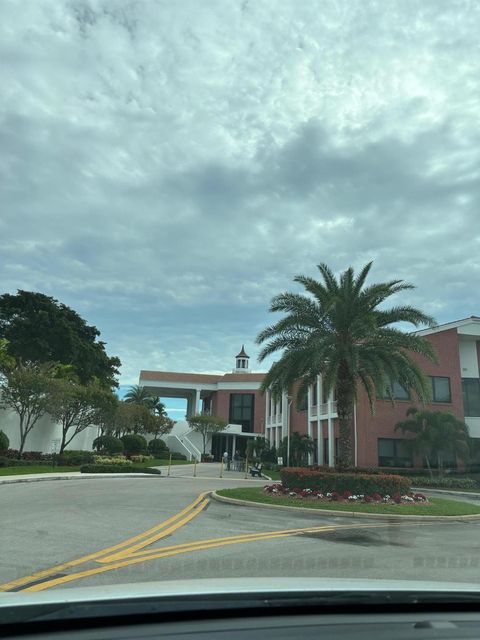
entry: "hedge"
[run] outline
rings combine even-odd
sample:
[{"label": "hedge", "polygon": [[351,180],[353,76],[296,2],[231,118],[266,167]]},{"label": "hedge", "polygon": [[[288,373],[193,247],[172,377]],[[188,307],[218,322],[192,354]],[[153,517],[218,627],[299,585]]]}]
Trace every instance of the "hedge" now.
[{"label": "hedge", "polygon": [[176,452],[171,452],[167,450],[166,452],[160,452],[158,456],[158,459],[165,460],[169,460],[171,454],[171,459],[174,460],[187,460],[187,459],[186,455]]},{"label": "hedge", "polygon": [[76,450],[65,450],[56,457],[56,464],[60,466],[75,466],[94,462],[94,454],[92,451]]},{"label": "hedge", "polygon": [[324,493],[334,491],[341,493],[348,491],[357,494],[367,494],[378,493],[382,495],[406,494],[410,492],[410,479],[399,476],[382,474],[341,473],[318,471],[301,468],[283,468],[280,473],[282,484],[291,489],[311,489],[320,491]]},{"label": "hedge", "polygon": [[471,478],[440,477],[425,477],[410,477],[409,479],[413,485],[423,487],[461,489],[480,489],[479,485],[477,481]]},{"label": "hedge", "polygon": [[89,464],[81,466],[80,471],[82,473],[136,473],[155,474],[160,475],[161,471],[155,468],[149,467],[134,468],[130,465],[112,465]]},{"label": "hedge", "polygon": [[52,467],[52,460],[30,460],[16,459],[2,456],[0,459],[0,468],[10,467],[14,467],[45,466]]}]

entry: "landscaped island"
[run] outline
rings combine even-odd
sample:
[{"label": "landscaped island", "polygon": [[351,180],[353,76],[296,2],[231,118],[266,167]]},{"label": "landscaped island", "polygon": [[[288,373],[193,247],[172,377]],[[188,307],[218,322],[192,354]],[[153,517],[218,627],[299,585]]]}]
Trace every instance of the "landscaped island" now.
[{"label": "landscaped island", "polygon": [[216,492],[221,496],[258,503],[296,507],[364,513],[411,515],[454,516],[480,514],[480,506],[455,500],[447,500],[436,498],[428,498],[423,493],[412,491],[409,478],[396,475],[355,472],[339,472],[329,468],[320,467],[316,469],[298,468],[286,468],[281,471],[281,483],[268,484],[264,487],[227,489]]}]

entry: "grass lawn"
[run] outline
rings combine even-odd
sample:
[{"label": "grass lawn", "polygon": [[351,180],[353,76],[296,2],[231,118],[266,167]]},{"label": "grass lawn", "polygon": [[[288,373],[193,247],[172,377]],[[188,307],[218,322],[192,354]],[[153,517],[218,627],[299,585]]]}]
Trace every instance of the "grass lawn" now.
[{"label": "grass lawn", "polygon": [[480,506],[455,500],[448,500],[437,498],[431,498],[429,505],[409,505],[363,504],[329,503],[318,501],[303,500],[294,498],[267,496],[260,487],[250,488],[224,489],[216,492],[223,496],[260,503],[310,508],[315,509],[370,513],[404,515],[417,515],[450,516],[480,514]]},{"label": "grass lawn", "polygon": [[[33,465],[31,466],[5,467],[0,468],[0,476],[24,475],[31,474],[51,473],[74,472],[80,472],[80,466],[54,466]],[[133,473],[137,467],[138,468],[157,466],[168,466],[168,460],[162,459],[155,459],[151,461],[143,463],[132,463],[131,467]],[[179,460],[172,460],[171,464],[174,465],[191,464],[187,461]]]},{"label": "grass lawn", "polygon": [[10,467],[0,468],[0,476],[21,475],[33,474],[66,472],[79,471],[81,467],[77,466],[61,466],[63,467],[55,466],[56,467],[48,466],[40,466],[28,466]]},{"label": "grass lawn", "polygon": [[281,479],[280,475],[280,471],[270,470],[265,470],[264,473],[265,475],[270,477],[271,479],[276,481],[276,480],[280,481]]},{"label": "grass lawn", "polygon": [[[131,467],[141,467],[150,466],[148,467],[157,466],[168,466],[170,460],[166,459],[157,459],[143,463],[133,463]],[[183,460],[171,460],[171,466],[178,465],[192,464],[192,462]]]}]

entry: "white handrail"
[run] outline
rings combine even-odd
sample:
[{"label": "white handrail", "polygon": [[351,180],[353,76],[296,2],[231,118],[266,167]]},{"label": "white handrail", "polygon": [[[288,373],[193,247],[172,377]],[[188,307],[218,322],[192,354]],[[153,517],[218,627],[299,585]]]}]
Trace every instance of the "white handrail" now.
[{"label": "white handrail", "polygon": [[192,443],[187,434],[186,434],[182,436],[182,440],[180,441],[186,440],[187,443],[190,448],[190,455],[192,456],[193,455],[199,462],[201,459],[201,455],[202,455],[199,449]]},{"label": "white handrail", "polygon": [[174,438],[181,446],[186,453],[190,460],[191,462],[193,455],[194,455],[182,440],[177,435],[173,434],[169,434],[169,438]]}]

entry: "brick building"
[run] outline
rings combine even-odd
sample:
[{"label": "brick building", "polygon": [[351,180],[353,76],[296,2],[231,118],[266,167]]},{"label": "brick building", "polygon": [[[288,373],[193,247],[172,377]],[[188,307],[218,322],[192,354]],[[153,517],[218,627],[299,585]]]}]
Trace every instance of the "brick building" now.
[{"label": "brick building", "polygon": [[[309,391],[307,400],[301,409],[297,410],[295,400],[286,394],[276,403],[270,393],[260,394],[260,386],[264,374],[250,373],[248,356],[242,346],[233,372],[222,375],[212,375],[141,371],[140,384],[153,387],[163,397],[187,397],[187,416],[202,410],[222,417],[237,428],[229,427],[233,433],[218,437],[211,444],[213,452],[217,457],[222,446],[232,451],[239,447],[243,450],[246,443],[245,436],[264,435],[270,443],[277,446],[289,431],[308,434],[315,440],[315,453],[310,461],[333,465],[338,451],[338,430],[335,394],[326,395],[320,375]],[[432,400],[425,409],[450,411],[467,423],[472,438],[480,438],[480,317],[471,317],[418,332],[434,344],[439,363],[432,363],[417,355],[416,360],[430,379],[432,387]],[[405,438],[394,430],[395,423],[405,418],[407,409],[414,404],[399,384],[393,384],[394,403],[381,399],[377,399],[375,415],[371,414],[366,394],[360,388],[354,414],[354,453],[356,465],[363,467],[386,466],[396,467],[417,465],[420,461],[412,460],[403,444]],[[236,428],[237,432],[234,443],[233,432]]]}]

